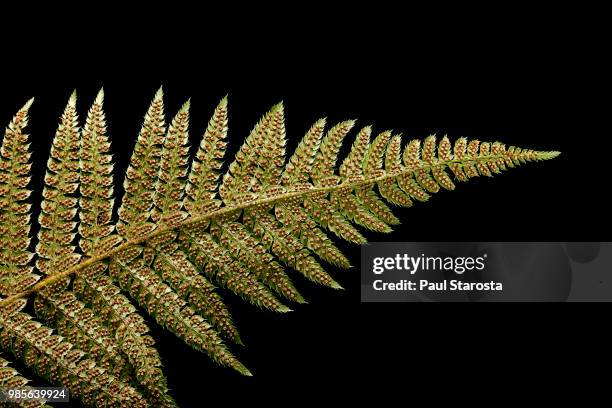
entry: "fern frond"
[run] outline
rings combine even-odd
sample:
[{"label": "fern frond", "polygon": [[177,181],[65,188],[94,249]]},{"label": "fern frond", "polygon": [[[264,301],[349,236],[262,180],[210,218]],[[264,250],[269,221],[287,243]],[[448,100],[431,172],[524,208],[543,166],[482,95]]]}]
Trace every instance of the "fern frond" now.
[{"label": "fern frond", "polygon": [[21,312],[6,313],[9,311],[4,309],[0,311],[0,347],[11,352],[39,375],[54,384],[60,384],[69,388],[73,396],[82,400],[85,404],[93,406],[120,406],[126,404],[137,407],[147,407],[146,401],[135,389],[109,374],[106,370],[96,365],[95,361],[87,358],[86,353],[76,348],[61,337],[53,334],[53,330],[32,319],[29,315]]},{"label": "fern frond", "polygon": [[[379,183],[378,188],[382,197],[383,197],[390,203],[396,206],[405,207],[411,207],[413,204],[409,193],[402,190],[401,184],[397,183],[392,179],[390,179],[383,182]],[[385,172],[396,172],[401,171],[401,139],[398,135],[391,139],[385,158]],[[368,196],[376,195],[375,194],[372,189],[374,186],[373,184],[369,186]],[[384,215],[378,215],[384,221]]]},{"label": "fern frond", "polygon": [[[53,150],[49,162],[41,214],[39,219],[42,228],[39,237],[37,266],[41,271],[53,275],[56,271],[57,265],[56,260],[64,264],[78,263],[81,256],[73,245],[77,228],[76,221],[79,205],[85,210],[79,214],[83,222],[78,229],[82,236],[81,247],[85,253],[114,230],[107,226],[112,216],[112,202],[100,202],[108,199],[112,191],[99,190],[112,184],[110,157],[103,155],[110,148],[105,138],[104,116],[101,111],[102,93],[90,112],[83,142],[78,127],[76,112],[76,94],[72,94],[53,142]],[[67,279],[38,293],[34,305],[37,316],[57,329],[60,334],[95,359],[102,368],[118,376],[129,378],[129,364],[117,347],[111,333],[87,306],[77,298],[76,294],[67,288],[70,283]],[[84,198],[79,200],[76,195],[80,192]],[[81,185],[81,169],[83,181]]]},{"label": "fern frond", "polygon": [[325,131],[326,119],[321,119],[316,122],[306,134],[299,144],[295,152],[292,156],[287,164],[284,172],[282,176],[282,184],[286,187],[293,187],[299,184],[308,183],[310,180],[311,169],[318,151]]},{"label": "fern frond", "polygon": [[[295,205],[288,206],[280,201],[275,207],[275,214],[278,220],[284,225],[286,230],[290,232],[321,259],[335,265],[346,268],[350,266],[349,262],[340,251],[319,228],[317,224],[303,208]],[[296,190],[302,189],[306,191],[310,189],[310,175],[312,171],[312,166],[318,153],[325,130],[326,119],[320,119],[310,129],[300,143],[296,151],[287,164],[282,177],[282,185],[286,188],[290,187]]]},{"label": "fern frond", "polygon": [[[252,192],[257,192],[268,186],[268,178],[280,171],[277,161],[284,150],[285,143],[284,136],[284,106],[280,104],[273,107],[260,121],[255,127],[237,154],[235,159],[230,166],[219,189],[220,195],[226,205],[233,203],[247,202],[252,200],[257,195]],[[283,138],[279,141],[271,141],[270,135]],[[268,156],[272,161],[267,161],[264,156]]]},{"label": "fern frond", "polygon": [[37,314],[45,323],[56,328],[59,334],[84,351],[97,361],[99,365],[115,375],[122,377],[129,377],[129,365],[117,346],[112,333],[95,314],[92,310],[79,300],[74,292],[66,290],[62,293],[51,295],[41,294],[36,302]]},{"label": "fern frond", "polygon": [[[314,258],[304,245],[295,237],[291,233],[286,231],[282,226],[275,218],[266,212],[255,217],[250,221],[254,232],[261,241],[266,249],[276,256],[286,265],[291,267],[313,282],[337,289],[342,289]],[[302,296],[296,293],[297,297],[286,296],[290,299],[299,303],[304,303]]]},{"label": "fern frond", "polygon": [[110,151],[111,146],[108,138],[105,114],[103,109],[104,97],[104,91],[101,90],[89,111],[82,134],[82,142],[80,154],[80,183],[79,218],[80,222],[78,230],[80,235],[79,246],[83,253],[90,256],[101,247],[106,247],[105,241],[111,241],[111,248],[122,241],[117,235],[111,236],[115,231],[113,223],[113,166]]},{"label": "fern frond", "polygon": [[183,251],[179,249],[178,244],[172,244],[160,250],[156,250],[154,265],[156,271],[182,299],[191,304],[195,311],[201,315],[225,336],[238,344],[242,344],[238,331],[227,308],[217,292],[217,288],[206,279],[191,262]]},{"label": "fern frond", "polygon": [[[397,225],[401,222],[394,215],[389,207],[378,196],[373,188],[374,184],[356,190],[356,194],[366,209],[383,222],[389,225]],[[392,204],[402,206],[411,206],[411,200],[396,187],[393,182],[381,182],[379,186],[380,195]],[[394,136],[389,143],[385,157],[385,172],[392,173],[398,171],[400,163],[401,145],[401,136]],[[363,167],[359,169],[360,177],[365,177]]]},{"label": "fern frond", "polygon": [[[266,116],[262,119],[240,151],[236,161],[230,167],[230,173],[227,174],[221,187],[221,191],[231,191],[235,183],[250,186],[242,194],[247,200],[250,193],[271,194],[271,189],[275,189],[275,193],[284,190],[280,185],[285,156],[286,136],[284,113],[284,107],[282,103],[273,107]],[[258,280],[277,293],[289,299],[304,304],[304,299],[297,291],[284,270],[265,249],[257,238],[234,218],[218,220],[211,228],[211,232],[221,245],[228,249],[231,256],[250,270]],[[245,219],[264,213],[268,210],[263,207],[252,209],[244,214]],[[244,169],[253,169],[253,173],[243,172]],[[287,311],[281,306],[277,311]],[[251,300],[251,303],[257,304],[258,300]]]},{"label": "fern frond", "polygon": [[193,161],[186,190],[185,208],[191,215],[200,214],[219,208],[222,204],[216,197],[221,167],[227,144],[226,140],[228,132],[228,100],[226,96],[217,107],[204,135],[196,156]]},{"label": "fern frond", "polygon": [[[52,146],[51,157],[48,162],[48,169],[45,179],[45,186],[39,219],[41,229],[38,236],[39,240],[36,250],[38,257],[36,264],[38,269],[48,276],[78,263],[81,257],[75,250],[73,243],[76,237],[78,202],[77,194],[79,186],[79,160],[81,144],[76,108],[76,93],[73,93],[63,114]],[[35,301],[36,314],[50,324],[56,324],[62,335],[80,344],[93,354],[99,351],[98,357],[106,352],[104,345],[112,345],[107,333],[102,331],[99,337],[91,336],[88,332],[90,328],[96,330],[101,328],[91,312],[69,292],[64,294],[69,284],[69,279],[65,279],[38,294]],[[121,359],[115,354],[111,359]],[[120,370],[124,362],[118,362]],[[96,344],[97,340],[106,344]]]},{"label": "fern frond", "polygon": [[[360,129],[346,158],[339,162],[340,147],[356,122],[344,121],[325,132],[326,121],[322,118],[311,127],[291,158],[285,164],[286,136],[284,104],[275,105],[255,126],[219,184],[228,128],[227,97],[222,100],[213,114],[192,164],[188,160],[189,102],[183,106],[166,131],[161,89],[147,112],[128,171],[116,230],[113,221],[112,163],[101,92],[89,112],[82,134],[78,129],[74,96],[70,99],[55,138],[45,181],[36,265],[47,277],[40,283],[30,267],[29,238],[29,158],[27,136],[23,135],[29,104],[20,111],[8,128],[0,153],[0,232],[10,237],[0,250],[0,294],[7,297],[0,302],[0,344],[56,383],[73,387],[86,403],[127,403],[172,406],[159,357],[146,324],[125,294],[163,326],[196,349],[208,353],[212,359],[245,375],[251,375],[221,341],[221,335],[240,344],[240,336],[216,286],[262,308],[278,312],[291,311],[276,298],[276,294],[296,303],[306,303],[287,274],[285,265],[316,283],[341,290],[340,285],[325,270],[324,262],[348,269],[350,263],[328,236],[328,232],[357,245],[367,242],[360,229],[388,232],[399,223],[390,206],[408,207],[427,200],[442,189],[454,191],[457,182],[480,176],[489,177],[528,162],[553,159],[559,152],[539,152],[461,138],[453,146],[448,137],[409,141],[404,148],[401,137],[389,131],[380,133],[371,141],[372,127]],[[52,326],[65,338],[57,336],[23,312],[29,294],[35,294],[35,311]],[[100,373],[92,384],[75,383],[72,374],[86,375]],[[113,386],[123,390],[112,399]]]},{"label": "fern frond", "polygon": [[117,228],[122,237],[140,236],[140,230],[149,231],[148,222],[152,208],[161,157],[161,149],[166,131],[163,96],[163,91],[160,87],[145,117],[144,123],[135,146],[124,184],[125,194],[119,210],[119,222]]},{"label": "fern frond", "polygon": [[255,192],[265,192],[268,194],[277,194],[284,190],[279,187],[285,163],[286,149],[286,135],[284,105],[281,103],[272,108],[270,115],[270,122],[269,127],[264,135],[263,142],[263,146],[254,152],[257,166],[255,174],[257,181],[251,189]]},{"label": "fern frond", "polygon": [[[131,365],[136,380],[143,389],[147,399],[160,405],[167,404],[172,405],[172,400],[167,394],[167,381],[161,369],[162,365],[160,357],[154,346],[154,340],[149,334],[149,328],[130,301],[123,295],[110,277],[100,275],[101,271],[94,268],[89,268],[75,278],[74,290],[83,301],[87,303],[96,314],[114,334],[114,338],[118,346],[126,356]],[[97,263],[98,269],[102,263]],[[103,266],[104,271],[108,268]]]},{"label": "fern frond", "polygon": [[[303,244],[291,234],[282,228],[282,224],[269,215],[274,206],[258,206],[244,212],[243,220],[252,230],[253,234],[237,223],[225,227],[237,238],[238,243],[235,247],[225,245],[229,248],[237,248],[242,242],[243,248],[239,252],[243,254],[250,252],[247,248],[254,248],[256,252],[248,261],[243,261],[249,268],[257,274],[263,272],[263,276],[257,275],[266,285],[291,300],[300,303],[304,303],[304,299],[297,291],[278,263],[274,262],[273,254],[286,265],[290,266],[311,280],[334,287],[340,287],[323,269],[305,248]],[[263,148],[252,153],[249,159],[256,163],[258,182],[253,191],[274,195],[286,191],[281,185],[285,157],[286,135],[283,104],[274,106],[269,114],[271,118],[269,127],[262,137]],[[269,251],[273,255],[267,254],[265,250]]]},{"label": "fern frond", "polygon": [[313,163],[312,171],[310,176],[317,186],[329,183],[326,179],[330,178],[335,181],[336,180],[335,169],[338,154],[342,145],[344,139],[355,125],[355,121],[346,121],[337,125],[330,130],[323,139]]},{"label": "fern frond", "polygon": [[281,222],[285,229],[298,239],[313,253],[322,260],[345,269],[350,268],[350,262],[319,227],[315,221],[311,218],[303,208],[299,207],[288,208],[284,203],[279,203],[275,208],[275,216]]},{"label": "fern frond", "polygon": [[[39,220],[41,230],[38,235],[39,240],[36,250],[38,258],[36,262],[37,269],[47,275],[52,275],[79,262],[81,257],[75,251],[74,241],[76,236],[77,223],[75,221],[78,209],[78,200],[76,196],[79,185],[80,132],[78,128],[78,119],[76,109],[76,91],[71,96],[62,116],[61,121],[53,141],[43,193],[42,211]],[[49,292],[60,292],[62,288],[56,287]]]},{"label": "fern frond", "polygon": [[219,244],[208,233],[195,232],[190,228],[185,228],[179,237],[179,241],[192,262],[208,277],[220,286],[241,297],[248,302],[259,307],[278,312],[285,313],[291,311],[287,307],[280,303],[272,293],[261,282],[256,279],[248,268],[240,261],[231,256],[227,248]]},{"label": "fern frond", "polygon": [[155,187],[154,204],[152,219],[156,224],[165,224],[169,218],[176,222],[187,217],[187,213],[182,212],[183,199],[185,191],[186,179],[188,174],[189,154],[188,140],[189,136],[189,119],[190,101],[187,101],[171,123],[163,143],[161,164]]},{"label": "fern frond", "polygon": [[[125,367],[123,377],[132,378],[142,387],[149,400],[156,405],[175,406],[174,402],[167,394],[167,382],[161,371],[160,359],[149,338],[144,337],[148,332],[148,328],[126,298],[119,294],[119,289],[104,277],[108,269],[108,263],[104,261],[91,266],[80,276],[76,277],[73,286],[75,293],[91,307],[94,314],[100,316],[95,331],[98,341],[111,339],[112,344],[106,344],[105,350],[109,353],[122,353],[116,360],[122,362]],[[105,115],[103,108],[105,91],[101,90],[89,111],[82,135],[79,226],[80,241],[79,246],[83,254],[90,257],[110,244],[110,248],[119,244],[122,240],[115,232],[115,227],[112,223],[113,199],[113,167]],[[98,362],[105,357],[100,355]]]},{"label": "fern frond", "polygon": [[28,123],[28,112],[34,100],[29,100],[15,116],[6,130],[0,151],[0,294],[7,296],[28,289],[40,279],[40,275],[34,273],[30,263],[35,255],[28,249],[31,241],[30,237],[31,205],[25,201],[30,197],[31,191],[26,188],[30,182],[30,157],[28,136],[23,132]]},{"label": "fern frond", "polygon": [[[28,113],[34,99],[27,102],[14,117],[7,128],[0,149],[0,295],[5,296],[17,293],[32,286],[40,279],[40,275],[33,273],[33,269],[30,265],[34,255],[29,249],[31,240],[30,235],[31,205],[25,202],[32,192],[26,188],[30,182],[30,166],[29,138],[24,132],[28,122]],[[25,388],[29,381],[14,369],[8,366],[9,362],[0,357],[0,388]],[[24,309],[27,302],[23,301],[13,304],[11,309],[2,309],[0,313],[14,314]],[[20,405],[26,407],[43,407],[48,406],[42,401],[31,400]],[[0,337],[3,330],[0,322]]]},{"label": "fern frond", "polygon": [[[177,245],[166,243],[175,241],[177,234],[169,234],[149,243],[149,247],[143,250],[151,250],[152,267],[178,297],[190,302],[195,312],[199,313],[218,328],[223,328],[227,336],[240,343],[240,339],[227,310],[214,291],[214,287],[202,276],[197,271],[183,252],[179,253]],[[179,222],[189,216],[183,209],[189,161],[188,153],[189,125],[189,117],[190,101],[183,106],[172,122],[163,143],[161,164],[155,188],[154,205],[152,220],[158,224]],[[192,346],[207,350],[213,358],[242,371],[246,370],[221,344],[215,333],[204,325],[197,325],[204,330]],[[189,321],[185,320],[185,324],[190,325]]]},{"label": "fern frond", "polygon": [[120,283],[121,288],[128,292],[137,294],[136,300],[157,322],[196,349],[205,352],[214,360],[224,366],[230,367],[245,375],[250,375],[249,371],[228,351],[212,327],[181,299],[168,285],[164,284],[160,277],[152,270],[145,265],[138,253],[131,253],[120,257],[115,257],[110,266],[111,276]]},{"label": "fern frond", "polygon": [[[250,233],[236,223],[238,217],[234,216],[219,220],[211,226],[211,234],[226,250],[238,268],[239,273],[231,273],[228,282],[218,282],[223,286],[231,283],[234,278],[238,280],[237,284],[232,286],[241,291],[233,290],[237,295],[245,297],[250,303],[281,312],[290,310],[283,305],[264,287],[254,281],[253,277],[274,291],[288,298],[303,303],[303,298],[297,291],[285,272],[259,244]],[[256,196],[255,192],[266,190],[272,185],[276,186],[272,179],[279,176],[283,165],[277,160],[284,160],[285,132],[284,127],[284,106],[280,104],[273,107],[260,121],[245,142],[224,178],[219,190],[224,202],[246,202]],[[256,291],[244,290],[244,288],[256,284]],[[208,259],[209,265],[214,265],[216,261]],[[280,137],[279,141],[271,140]],[[249,276],[249,270],[253,276]]]},{"label": "fern frond", "polygon": [[[339,177],[335,175],[335,166],[340,148],[344,139],[355,124],[355,121],[346,121],[337,125],[330,130],[323,139],[321,143],[320,148],[314,160],[311,174],[309,175],[315,187],[323,188],[337,185],[339,181]],[[366,240],[357,229],[354,228],[351,224],[341,213],[339,208],[331,201],[328,193],[307,195],[304,202],[304,207],[308,213],[318,224],[334,233],[338,237],[357,244],[364,244]]]},{"label": "fern frond", "polygon": [[[358,135],[357,139],[349,156],[347,166],[352,165],[353,170],[346,170],[347,174],[363,179],[364,171],[366,176],[372,176],[374,170],[380,170],[382,159],[382,153],[391,135],[391,132],[384,132],[376,138],[369,150],[367,149],[368,145],[365,139],[369,140],[370,133],[366,131],[366,135]],[[365,228],[376,232],[387,233],[391,231],[390,227],[370,212],[368,207],[364,205],[363,200],[361,200],[349,190],[340,190],[332,197],[343,216],[349,220]],[[361,190],[358,195],[362,194]],[[354,158],[350,157],[354,154]]]},{"label": "fern frond", "polygon": [[289,299],[300,303],[304,303],[304,299],[297,291],[282,267],[276,262],[271,254],[267,253],[266,249],[259,240],[255,238],[251,232],[241,224],[236,222],[224,224],[222,228],[218,226],[213,226],[213,232],[218,238],[219,243],[232,251],[232,257],[243,264],[258,280],[277,293]]},{"label": "fern frond", "polygon": [[[384,223],[391,225],[396,225],[400,222],[393,214],[389,208],[383,203],[372,189],[374,184],[355,190],[357,204],[352,196],[349,201],[353,201],[353,206],[358,205],[362,206],[361,216],[359,222],[367,228],[385,232],[388,228],[378,222],[377,217]],[[364,163],[370,142],[370,137],[372,133],[372,129],[368,126],[358,133],[350,153],[340,168],[340,175],[344,181],[361,180],[365,179],[364,170]]]}]

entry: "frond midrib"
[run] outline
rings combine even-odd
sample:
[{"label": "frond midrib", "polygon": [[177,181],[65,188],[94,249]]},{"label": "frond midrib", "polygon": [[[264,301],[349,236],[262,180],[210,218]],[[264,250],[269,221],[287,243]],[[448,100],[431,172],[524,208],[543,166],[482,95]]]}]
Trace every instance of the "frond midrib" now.
[{"label": "frond midrib", "polygon": [[[381,174],[381,176],[340,183],[335,185],[320,187],[314,187],[310,189],[301,191],[292,191],[240,204],[226,206],[200,215],[192,216],[175,225],[161,226],[150,233],[139,238],[127,241],[112,249],[88,259],[62,272],[52,275],[25,291],[8,297],[0,301],[0,308],[10,305],[19,299],[29,296],[62,279],[77,273],[98,262],[107,260],[136,245],[140,245],[153,238],[171,231],[192,226],[219,217],[258,206],[275,204],[297,198],[320,194],[332,193],[337,190],[351,190],[375,184],[400,177],[411,176],[423,171],[428,172],[437,167],[448,167],[453,164],[466,165],[472,163],[496,161],[502,159],[513,159],[508,151],[497,154],[492,154],[448,160],[437,159],[431,163],[423,162],[417,167],[410,168],[402,167],[401,171]],[[537,160],[550,158],[545,154],[551,154],[555,152],[535,152]]]}]

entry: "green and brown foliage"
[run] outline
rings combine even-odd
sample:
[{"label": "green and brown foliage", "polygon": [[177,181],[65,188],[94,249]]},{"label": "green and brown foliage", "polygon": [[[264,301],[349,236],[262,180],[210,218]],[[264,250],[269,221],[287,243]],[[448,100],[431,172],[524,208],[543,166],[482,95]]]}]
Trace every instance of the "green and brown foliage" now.
[{"label": "green and brown foliage", "polygon": [[[5,132],[0,157],[0,347],[52,384],[64,386],[88,406],[174,406],[161,368],[162,363],[146,323],[135,307],[139,306],[160,325],[220,364],[248,376],[251,372],[234,357],[225,342],[241,344],[239,332],[221,295],[228,291],[258,307],[281,313],[289,312],[289,304],[306,302],[293,283],[293,270],[312,282],[335,289],[342,288],[325,269],[325,263],[348,269],[349,261],[334,244],[333,237],[361,245],[366,242],[361,229],[388,233],[399,222],[388,205],[407,207],[426,200],[442,189],[453,190],[456,182],[480,176],[491,176],[524,163],[555,158],[558,152],[539,152],[461,138],[453,145],[447,137],[409,141],[404,148],[401,137],[385,131],[372,138],[371,126],[358,131],[349,155],[339,163],[338,152],[356,122],[346,121],[326,130],[326,120],[319,120],[308,131],[287,163],[284,105],[276,105],[256,125],[225,174],[221,173],[228,137],[228,103],[225,97],[215,111],[193,161],[189,156],[190,102],[186,103],[171,121],[167,122],[161,89],[146,115],[124,182],[125,193],[118,214],[114,215],[113,165],[102,90],[93,103],[81,128],[77,113],[76,93],[72,95],[59,123],[47,167],[35,251],[31,243],[30,156],[26,127],[31,100],[17,114]],[[0,359],[0,386],[25,385],[27,381]]]}]

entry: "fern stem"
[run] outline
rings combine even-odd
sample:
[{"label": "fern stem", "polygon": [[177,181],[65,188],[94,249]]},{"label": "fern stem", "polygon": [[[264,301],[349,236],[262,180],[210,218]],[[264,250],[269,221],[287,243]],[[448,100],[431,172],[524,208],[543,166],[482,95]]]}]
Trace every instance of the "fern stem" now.
[{"label": "fern stem", "polygon": [[[202,223],[214,218],[221,217],[236,212],[259,206],[269,205],[297,198],[330,193],[339,190],[353,189],[378,183],[395,178],[415,175],[420,172],[430,172],[434,168],[440,166],[448,167],[453,164],[464,165],[471,163],[487,162],[507,158],[509,153],[505,152],[500,154],[491,154],[474,157],[466,157],[461,159],[441,160],[432,163],[422,162],[419,166],[408,169],[404,168],[399,172],[386,173],[378,177],[355,181],[349,181],[330,186],[316,187],[303,191],[294,191],[220,208],[201,215],[190,217],[176,225],[163,225],[147,235],[128,241],[112,249],[90,258],[62,272],[51,275],[29,289],[6,298],[0,301],[0,308],[5,307],[22,298],[26,297],[43,289],[96,263],[110,258],[133,246],[142,244],[151,239],[162,235],[170,231]],[[547,160],[558,156],[560,152],[535,152],[535,160]]]}]

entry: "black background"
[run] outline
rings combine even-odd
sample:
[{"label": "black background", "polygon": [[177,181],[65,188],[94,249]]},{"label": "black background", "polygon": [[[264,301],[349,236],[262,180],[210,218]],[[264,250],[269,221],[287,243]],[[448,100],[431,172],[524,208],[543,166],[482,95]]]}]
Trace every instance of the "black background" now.
[{"label": "black background", "polygon": [[[376,130],[394,129],[408,139],[436,133],[454,138],[464,136],[536,149],[563,151],[562,157],[550,162],[531,164],[492,179],[479,179],[434,197],[430,202],[397,212],[404,224],[389,236],[366,235],[373,241],[539,241],[602,241],[609,237],[604,156],[608,136],[592,126],[589,91],[593,92],[584,44],[576,39],[572,26],[556,21],[554,16],[543,14],[501,21],[492,18],[480,25],[428,21],[409,31],[407,27],[420,21],[413,16],[400,23],[372,27],[357,20],[331,40],[323,29],[303,30],[300,37],[283,38],[282,30],[261,40],[253,40],[246,29],[239,46],[226,46],[222,55],[209,46],[220,38],[201,38],[196,30],[189,33],[196,44],[157,52],[144,40],[147,51],[99,48],[83,59],[73,57],[70,50],[55,49],[37,64],[28,64],[29,76],[4,75],[1,83],[0,122],[7,124],[14,112],[31,96],[38,98],[31,112],[31,132],[33,141],[35,202],[39,202],[46,158],[58,118],[73,88],[79,91],[79,111],[83,116],[99,88],[104,85],[111,136],[116,159],[117,195],[144,113],[158,86],[165,85],[167,113],[173,114],[187,98],[192,97],[192,141],[196,146],[215,105],[228,92],[230,96],[230,146],[227,157],[232,157],[258,118],[276,102],[285,101],[290,153],[314,120],[324,115],[332,122],[355,118],[360,125],[373,124]],[[609,355],[581,345],[579,358],[568,352],[576,345],[564,341],[578,332],[593,345],[600,341],[600,312],[591,309],[583,312],[546,305],[453,305],[359,304],[359,271],[339,271],[329,269],[346,290],[340,293],[310,285],[292,274],[310,305],[294,307],[295,312],[281,316],[257,310],[226,295],[247,348],[231,347],[256,376],[246,379],[218,366],[153,325],[174,398],[183,406],[198,406],[221,399],[231,403],[292,403],[306,399],[324,402],[323,393],[368,398],[396,397],[416,391],[423,383],[447,389],[461,379],[478,392],[486,381],[495,388],[497,375],[517,369],[522,373],[515,389],[525,390],[544,377],[562,376],[569,364]],[[341,244],[355,265],[359,262],[359,248]]]}]

